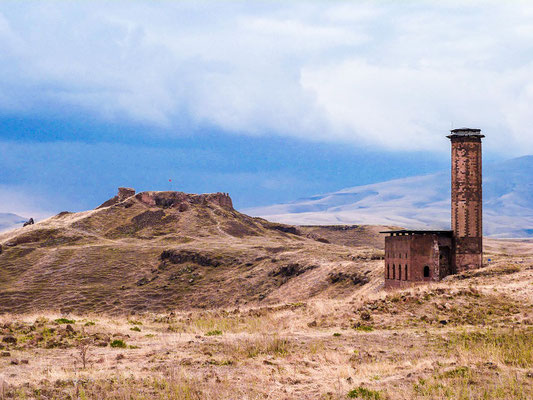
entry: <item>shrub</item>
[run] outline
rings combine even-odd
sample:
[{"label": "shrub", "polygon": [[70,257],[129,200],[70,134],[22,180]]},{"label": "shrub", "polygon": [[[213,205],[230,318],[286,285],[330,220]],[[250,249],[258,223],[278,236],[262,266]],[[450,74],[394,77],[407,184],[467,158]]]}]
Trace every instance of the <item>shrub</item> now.
[{"label": "shrub", "polygon": [[53,321],[57,324],[73,324],[77,321],[74,320],[71,320],[66,318],[59,318]]},{"label": "shrub", "polygon": [[111,347],[116,348],[127,348],[127,347],[126,343],[122,340],[118,339],[114,340],[110,343],[110,345]]},{"label": "shrub", "polygon": [[348,392],[347,396],[350,398],[358,398],[372,400],[380,400],[384,398],[381,391],[376,391],[368,389],[364,387],[360,386]]},{"label": "shrub", "polygon": [[457,378],[455,377],[461,378],[465,378],[470,376],[471,374],[470,368],[466,366],[462,366],[451,370],[447,371],[442,374],[441,375],[442,378]]},{"label": "shrub", "polygon": [[356,325],[358,326],[354,326],[354,329],[358,331],[360,331],[369,332],[374,330],[374,327],[370,325]]},{"label": "shrub", "polygon": [[211,330],[213,331],[209,331],[204,335],[209,336],[213,336],[222,335],[222,331],[220,330]]},{"label": "shrub", "polygon": [[129,329],[132,331],[141,332],[141,330],[138,326],[134,326]]}]

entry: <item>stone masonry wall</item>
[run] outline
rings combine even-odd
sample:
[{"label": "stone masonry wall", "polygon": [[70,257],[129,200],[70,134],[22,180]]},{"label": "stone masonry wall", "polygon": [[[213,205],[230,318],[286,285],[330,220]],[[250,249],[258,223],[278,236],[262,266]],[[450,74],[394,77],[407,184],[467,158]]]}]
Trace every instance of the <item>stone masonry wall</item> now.
[{"label": "stone masonry wall", "polygon": [[454,263],[457,272],[481,267],[482,239],[482,204],[481,139],[477,137],[468,136],[464,137],[452,137],[452,184],[451,197],[452,227],[455,237],[455,254]]}]

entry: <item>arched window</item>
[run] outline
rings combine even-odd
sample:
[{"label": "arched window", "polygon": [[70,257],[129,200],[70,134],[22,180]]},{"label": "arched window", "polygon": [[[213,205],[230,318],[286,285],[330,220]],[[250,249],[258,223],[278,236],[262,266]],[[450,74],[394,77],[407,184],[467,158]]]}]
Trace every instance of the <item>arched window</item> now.
[{"label": "arched window", "polygon": [[396,279],[395,269],[395,265],[393,263],[392,275],[392,279]]},{"label": "arched window", "polygon": [[404,272],[405,276],[405,280],[408,280],[408,266],[406,263],[405,268],[405,274]]},{"label": "arched window", "polygon": [[390,264],[387,264],[387,279],[390,279]]},{"label": "arched window", "polygon": [[424,268],[423,273],[425,278],[431,277],[430,276],[430,270],[429,266],[424,266]]},{"label": "arched window", "polygon": [[402,276],[401,263],[398,268],[398,280],[401,280]]}]

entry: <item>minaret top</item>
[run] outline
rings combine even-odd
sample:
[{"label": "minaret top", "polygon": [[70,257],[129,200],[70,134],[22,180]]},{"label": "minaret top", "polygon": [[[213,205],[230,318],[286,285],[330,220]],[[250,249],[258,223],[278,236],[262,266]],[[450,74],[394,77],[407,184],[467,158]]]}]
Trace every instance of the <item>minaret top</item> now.
[{"label": "minaret top", "polygon": [[450,139],[460,137],[472,137],[481,138],[485,137],[485,136],[481,134],[481,130],[480,129],[470,128],[458,128],[460,129],[456,129],[450,130],[451,134],[446,137]]}]

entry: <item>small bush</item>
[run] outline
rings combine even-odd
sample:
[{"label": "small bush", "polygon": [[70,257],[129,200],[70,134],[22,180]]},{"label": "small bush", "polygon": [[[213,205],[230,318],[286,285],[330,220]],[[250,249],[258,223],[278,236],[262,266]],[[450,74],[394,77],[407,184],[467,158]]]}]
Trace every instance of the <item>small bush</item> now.
[{"label": "small bush", "polygon": [[374,330],[374,327],[370,325],[358,325],[353,327],[355,328],[354,329],[358,331],[369,332]]},{"label": "small bush", "polygon": [[134,320],[128,320],[128,323],[132,325],[142,325],[144,324],[140,321]]},{"label": "small bush", "polygon": [[130,330],[132,331],[141,332],[141,329],[137,326],[133,326],[135,327],[131,327]]},{"label": "small bush", "polygon": [[471,374],[470,368],[466,366],[462,366],[445,372],[440,376],[443,378],[457,378],[455,377],[462,378],[466,378],[470,376]]},{"label": "small bush", "polygon": [[73,324],[77,321],[74,320],[71,320],[66,318],[60,318],[53,321],[57,324]]},{"label": "small bush", "polygon": [[360,386],[348,392],[347,397],[352,398],[358,398],[372,400],[380,400],[384,398],[381,391],[376,391],[365,388]]},{"label": "small bush", "polygon": [[341,335],[341,333],[336,332],[332,334],[334,335],[332,336],[336,337],[340,337]]},{"label": "small bush", "polygon": [[303,302],[295,302],[293,303],[288,303],[287,305],[291,307],[292,308],[296,308],[305,307],[307,304]]},{"label": "small bush", "polygon": [[222,335],[223,332],[220,330],[211,330],[213,331],[209,331],[204,335],[209,336],[213,336]]},{"label": "small bush", "polygon": [[95,322],[91,321],[86,322],[84,325],[87,326],[94,326],[95,324]]},{"label": "small bush", "polygon": [[118,339],[111,341],[110,346],[113,348],[127,348],[127,344],[122,340]]}]

